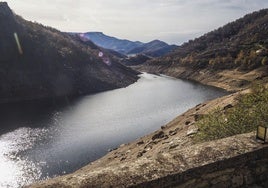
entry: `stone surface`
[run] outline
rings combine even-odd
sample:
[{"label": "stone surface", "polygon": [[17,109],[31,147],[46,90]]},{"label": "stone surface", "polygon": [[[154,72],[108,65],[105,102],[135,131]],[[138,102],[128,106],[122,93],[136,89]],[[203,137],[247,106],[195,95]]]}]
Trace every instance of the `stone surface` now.
[{"label": "stone surface", "polygon": [[[235,98],[242,93],[238,92],[224,97],[200,104],[174,119],[162,129],[141,138],[131,143],[122,145],[102,158],[79,170],[74,173],[32,185],[32,187],[40,187],[59,186],[66,187],[70,186],[75,187],[83,187],[87,186],[92,187],[125,187],[129,186],[146,187],[179,187],[184,184],[186,185],[188,181],[195,182],[195,186],[206,187],[218,186],[231,185],[240,185],[242,180],[239,174],[242,174],[243,180],[243,184],[250,185],[259,185],[267,176],[267,158],[260,157],[268,153],[266,146],[255,141],[255,132],[204,143],[195,143],[191,137],[187,135],[188,128],[195,128],[194,114],[195,116],[197,107],[200,114],[205,114],[218,107],[223,110],[226,105],[235,103]],[[185,121],[192,121],[191,125],[185,125]],[[254,176],[258,174],[259,180]],[[214,179],[214,185],[211,183]]]},{"label": "stone surface", "polygon": [[198,128],[196,126],[192,126],[190,127],[189,127],[186,134],[188,135],[186,136],[190,136],[198,133]]},{"label": "stone surface", "polygon": [[[256,155],[262,156],[268,153],[268,147],[255,141],[255,133],[249,133],[247,134],[239,135],[211,142],[203,143],[176,149],[165,153],[159,153],[150,157],[142,155],[137,159],[131,161],[126,160],[119,163],[112,163],[108,165],[96,166],[90,165],[72,174],[49,180],[32,186],[33,187],[50,187],[48,186],[77,187],[89,186],[96,187],[123,187],[127,186],[148,187],[156,182],[162,186],[166,181],[165,187],[169,187],[168,180],[173,177],[173,182],[170,183],[179,187],[192,187],[197,184],[200,187],[208,185],[216,187],[237,187],[245,185],[244,176],[251,174],[246,172],[256,170],[248,165],[256,160],[256,164],[261,161],[255,158]],[[266,174],[268,170],[267,159],[266,159],[261,169],[257,170],[260,175]],[[230,144],[235,146],[237,150],[230,149]],[[244,150],[244,155],[239,152],[242,149]],[[253,181],[257,182],[256,177]]]},{"label": "stone surface", "polygon": [[160,139],[164,137],[165,136],[163,131],[160,131],[158,132],[152,136],[152,140]]}]

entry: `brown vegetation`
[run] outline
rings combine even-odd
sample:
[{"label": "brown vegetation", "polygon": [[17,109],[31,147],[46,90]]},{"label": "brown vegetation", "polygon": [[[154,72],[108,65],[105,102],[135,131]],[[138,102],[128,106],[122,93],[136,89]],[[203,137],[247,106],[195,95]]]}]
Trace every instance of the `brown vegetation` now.
[{"label": "brown vegetation", "polygon": [[[137,73],[123,66],[110,56],[105,54],[101,58],[98,53],[102,50],[93,44],[84,44],[76,38],[52,28],[43,26],[43,25],[27,21],[13,13],[6,3],[0,1],[0,55],[0,102],[4,101],[60,96],[85,94],[123,87],[129,85],[137,80]],[[15,35],[17,35],[19,45],[16,42]]]},{"label": "brown vegetation", "polygon": [[268,41],[267,37],[268,31],[268,9],[264,9],[257,12],[255,12],[228,24],[218,29],[208,33],[198,38],[191,40],[179,47],[173,52],[161,58],[150,61],[147,65],[160,65],[166,67],[175,66],[177,65],[189,67],[196,69],[203,69],[207,68],[211,70],[218,70],[238,68],[242,70],[251,70],[267,64],[268,46]]}]

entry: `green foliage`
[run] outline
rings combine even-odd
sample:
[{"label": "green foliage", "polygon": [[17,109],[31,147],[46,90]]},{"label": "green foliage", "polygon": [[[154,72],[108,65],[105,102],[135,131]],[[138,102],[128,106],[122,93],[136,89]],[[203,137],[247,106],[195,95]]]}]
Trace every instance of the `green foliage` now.
[{"label": "green foliage", "polygon": [[261,64],[264,65],[268,65],[268,59],[266,55],[265,57],[263,57]]},{"label": "green foliage", "polygon": [[229,109],[225,110],[217,109],[207,115],[196,123],[199,128],[199,132],[196,136],[196,141],[206,141],[218,139],[234,135],[239,134],[250,132],[256,130],[257,125],[263,123],[268,123],[268,89],[261,85],[254,85],[252,88],[252,92],[244,95],[239,96],[237,100],[238,102],[235,106]]}]

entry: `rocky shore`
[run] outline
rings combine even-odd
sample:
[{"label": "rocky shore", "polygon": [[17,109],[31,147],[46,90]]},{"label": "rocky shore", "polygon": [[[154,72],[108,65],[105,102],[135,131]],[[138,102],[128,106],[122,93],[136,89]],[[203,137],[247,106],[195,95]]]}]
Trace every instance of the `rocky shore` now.
[{"label": "rocky shore", "polygon": [[[237,173],[240,169],[239,165],[245,164],[237,164],[238,168],[224,167],[206,167],[208,165],[214,165],[220,161],[230,160],[248,153],[257,151],[267,147],[256,141],[254,132],[235,136],[211,142],[198,143],[192,138],[198,131],[195,122],[203,115],[218,107],[222,109],[235,104],[235,98],[243,92],[248,92],[239,83],[250,82],[260,79],[267,80],[267,73],[262,69],[241,74],[237,71],[225,71],[215,74],[211,74],[198,72],[190,74],[184,69],[171,72],[167,71],[162,72],[168,75],[183,78],[187,78],[187,74],[193,80],[209,85],[220,87],[230,91],[238,91],[230,95],[200,104],[177,117],[167,125],[163,125],[159,130],[130,143],[122,145],[118,148],[110,152],[102,158],[69,175],[58,177],[29,186],[30,187],[171,187],[175,186],[182,187],[190,187],[194,186],[205,187],[235,187],[232,182],[237,182],[238,187],[243,185],[252,186],[257,184],[254,178],[251,182],[246,182],[245,175],[239,180],[235,179],[228,183],[223,179],[233,175],[233,173]],[[195,170],[200,168],[207,168],[207,177],[201,177],[203,170],[199,174],[195,174]],[[229,173],[218,173],[225,169]],[[219,174],[219,180],[214,180],[217,179],[214,173]],[[251,169],[250,167],[247,173],[252,174]],[[191,169],[193,172],[185,176]],[[149,72],[155,72],[150,69]],[[266,169],[262,173],[266,173]],[[196,177],[192,177],[194,173]]]},{"label": "rocky shore", "polygon": [[248,71],[244,71],[237,69],[228,69],[215,71],[210,69],[193,69],[189,67],[181,66],[174,66],[166,67],[154,65],[143,65],[139,66],[132,67],[139,71],[147,72],[155,74],[159,74],[159,73],[167,75],[173,77],[181,79],[185,79],[195,81],[199,83],[216,87],[232,92],[240,91],[249,87],[250,84],[255,81],[260,80],[267,83],[268,77],[268,66],[263,66],[259,68]]},{"label": "rocky shore", "polygon": [[230,137],[214,141],[199,143],[193,137],[199,132],[196,123],[199,118],[215,109],[224,109],[235,105],[237,96],[244,92],[248,92],[247,88],[254,82],[268,83],[267,46],[267,26],[268,12],[266,8],[258,12],[255,12],[184,44],[173,52],[160,58],[149,61],[142,65],[133,68],[139,71],[158,74],[163,74],[177,78],[191,80],[200,83],[224,89],[233,93],[227,96],[200,104],[177,117],[167,125],[163,125],[159,130],[130,143],[122,145],[102,158],[69,175],[58,177],[32,185],[28,187],[174,187],[185,188],[218,187],[222,188],[237,187],[267,187],[268,171],[268,147],[256,141],[254,132]]}]

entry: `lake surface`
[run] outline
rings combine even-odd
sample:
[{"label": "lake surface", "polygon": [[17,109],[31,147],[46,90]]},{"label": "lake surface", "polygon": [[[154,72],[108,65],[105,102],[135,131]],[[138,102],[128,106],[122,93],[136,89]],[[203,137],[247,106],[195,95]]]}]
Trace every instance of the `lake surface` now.
[{"label": "lake surface", "polygon": [[12,104],[0,104],[0,187],[19,187],[46,178],[72,172],[106,154],[108,150],[117,147],[123,143],[127,143],[156,130],[180,114],[200,103],[227,94],[224,91],[194,83],[163,76],[157,76],[144,73],[141,77],[138,82],[124,88],[92,95],[90,95],[71,100],[66,99],[62,100],[31,101]]}]

